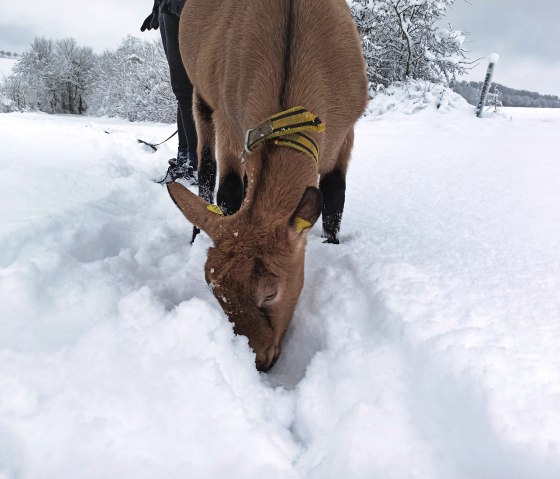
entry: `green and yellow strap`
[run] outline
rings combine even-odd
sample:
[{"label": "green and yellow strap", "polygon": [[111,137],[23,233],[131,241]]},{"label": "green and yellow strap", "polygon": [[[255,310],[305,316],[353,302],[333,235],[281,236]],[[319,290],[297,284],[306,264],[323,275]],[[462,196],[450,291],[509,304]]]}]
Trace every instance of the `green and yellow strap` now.
[{"label": "green and yellow strap", "polygon": [[298,106],[274,115],[270,117],[256,127],[247,131],[244,148],[244,152],[251,152],[254,147],[260,143],[266,141],[273,140],[276,145],[293,148],[303,153],[312,158],[317,162],[319,155],[318,146],[314,139],[304,133],[306,131],[323,132],[326,128],[320,118],[301,107]]}]

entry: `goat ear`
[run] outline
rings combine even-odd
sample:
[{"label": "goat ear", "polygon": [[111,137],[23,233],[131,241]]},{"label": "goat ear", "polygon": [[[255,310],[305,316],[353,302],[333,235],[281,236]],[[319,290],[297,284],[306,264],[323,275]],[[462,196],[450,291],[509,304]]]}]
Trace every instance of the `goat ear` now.
[{"label": "goat ear", "polygon": [[321,214],[323,202],[322,194],[318,188],[312,187],[307,187],[299,203],[290,219],[290,227],[298,236],[309,230],[317,220]]},{"label": "goat ear", "polygon": [[217,240],[220,229],[223,225],[220,224],[221,216],[213,210],[209,204],[201,198],[194,194],[182,185],[175,182],[166,184],[168,191],[173,201],[187,219],[191,223],[208,234],[214,242]]}]

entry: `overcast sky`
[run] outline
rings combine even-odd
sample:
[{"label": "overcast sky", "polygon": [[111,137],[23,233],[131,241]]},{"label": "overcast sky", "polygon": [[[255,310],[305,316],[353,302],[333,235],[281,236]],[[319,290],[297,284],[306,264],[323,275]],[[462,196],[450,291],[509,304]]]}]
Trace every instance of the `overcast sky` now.
[{"label": "overcast sky", "polygon": [[[494,52],[500,54],[501,59],[496,72],[495,80],[508,86],[560,95],[560,0],[467,0],[457,0],[449,18],[455,28],[469,33],[467,40],[471,58],[485,57]],[[147,39],[156,38],[154,32],[140,34],[139,27],[143,20],[151,12],[152,2],[148,0],[100,0],[86,1],[64,0],[0,0],[0,49],[21,53],[25,51],[34,37],[40,35],[55,39],[70,36],[75,37],[81,45],[90,45],[97,52],[116,47],[123,36],[131,34]],[[483,80],[487,62],[483,61],[466,79]]]},{"label": "overcast sky", "polygon": [[[449,20],[456,29],[469,33],[466,45],[471,58],[487,57],[492,53],[498,53],[501,57],[496,72],[495,80],[507,86],[545,93],[560,95],[560,0],[467,0],[457,0],[449,16]],[[468,79],[482,80],[487,66],[487,59],[468,75]]]}]

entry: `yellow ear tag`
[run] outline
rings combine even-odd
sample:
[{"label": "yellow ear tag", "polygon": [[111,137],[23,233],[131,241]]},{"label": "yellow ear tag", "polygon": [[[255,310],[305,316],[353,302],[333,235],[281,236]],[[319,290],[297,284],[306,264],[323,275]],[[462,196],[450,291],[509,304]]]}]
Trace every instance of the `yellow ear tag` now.
[{"label": "yellow ear tag", "polygon": [[307,229],[311,228],[312,224],[306,220],[302,218],[297,217],[295,220],[295,227],[298,233],[300,233]]},{"label": "yellow ear tag", "polygon": [[219,206],[217,205],[208,205],[207,208],[210,211],[215,214],[222,216],[224,216],[223,212]]}]

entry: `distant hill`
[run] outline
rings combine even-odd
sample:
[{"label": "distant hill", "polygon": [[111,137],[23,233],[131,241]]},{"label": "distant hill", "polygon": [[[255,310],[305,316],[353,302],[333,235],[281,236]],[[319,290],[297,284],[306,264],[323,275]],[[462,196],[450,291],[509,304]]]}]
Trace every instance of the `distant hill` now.
[{"label": "distant hill", "polygon": [[[507,87],[498,83],[494,83],[491,89],[491,93],[498,91],[502,106],[511,107],[555,108],[560,108],[560,98],[555,95],[543,95],[536,92],[532,92],[524,90],[519,90]],[[468,81],[462,81],[451,84],[451,88],[466,99],[469,104],[477,105],[480,98],[480,94],[483,82]]]}]

